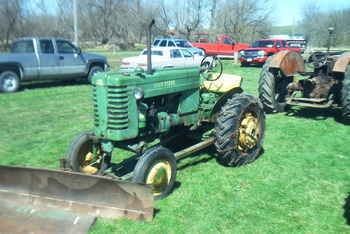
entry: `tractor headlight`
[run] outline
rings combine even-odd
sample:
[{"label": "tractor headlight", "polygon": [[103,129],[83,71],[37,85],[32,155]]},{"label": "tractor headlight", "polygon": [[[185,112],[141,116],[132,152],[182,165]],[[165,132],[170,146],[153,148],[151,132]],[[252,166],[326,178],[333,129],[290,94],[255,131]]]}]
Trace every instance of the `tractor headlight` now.
[{"label": "tractor headlight", "polygon": [[266,55],[265,51],[261,50],[259,52],[258,50],[258,55],[261,56],[265,56]]},{"label": "tractor headlight", "polygon": [[141,88],[136,88],[134,91],[134,96],[136,100],[141,100],[144,96],[144,90]]}]

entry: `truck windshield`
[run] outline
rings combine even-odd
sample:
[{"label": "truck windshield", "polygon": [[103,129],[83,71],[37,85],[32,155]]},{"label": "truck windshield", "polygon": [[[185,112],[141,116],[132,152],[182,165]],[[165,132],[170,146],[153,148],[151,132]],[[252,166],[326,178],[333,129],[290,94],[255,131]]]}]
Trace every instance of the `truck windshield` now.
[{"label": "truck windshield", "polygon": [[306,46],[306,41],[304,40],[288,40],[287,43],[288,47],[293,48],[305,48]]},{"label": "truck windshield", "polygon": [[266,47],[270,48],[274,46],[274,41],[255,41],[252,45],[253,48],[262,47]]},{"label": "truck windshield", "polygon": [[175,42],[177,46],[177,47],[181,47],[185,48],[192,47],[190,43],[188,41],[184,40],[179,40],[175,41]]},{"label": "truck windshield", "polygon": [[11,53],[34,53],[34,49],[33,42],[32,40],[23,40],[21,41],[17,41],[12,44],[11,49]]}]

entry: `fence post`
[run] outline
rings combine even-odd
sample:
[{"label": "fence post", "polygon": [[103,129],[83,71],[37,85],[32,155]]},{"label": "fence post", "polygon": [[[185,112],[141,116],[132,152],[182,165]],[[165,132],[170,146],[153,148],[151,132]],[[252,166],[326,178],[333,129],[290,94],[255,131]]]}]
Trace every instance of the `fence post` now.
[{"label": "fence post", "polygon": [[237,64],[239,63],[238,56],[238,52],[234,52],[234,63]]}]

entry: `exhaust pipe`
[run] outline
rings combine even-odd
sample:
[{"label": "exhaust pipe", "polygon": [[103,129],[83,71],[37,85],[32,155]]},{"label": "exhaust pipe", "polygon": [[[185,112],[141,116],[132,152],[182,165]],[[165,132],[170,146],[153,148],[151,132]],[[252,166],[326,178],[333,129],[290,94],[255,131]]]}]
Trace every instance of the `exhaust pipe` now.
[{"label": "exhaust pipe", "polygon": [[147,36],[147,74],[152,74],[152,63],[151,54],[152,56],[151,49],[151,39],[152,35],[151,31],[152,27],[155,23],[155,21],[153,18],[152,20],[148,27]]},{"label": "exhaust pipe", "polygon": [[329,27],[328,30],[329,33],[327,43],[327,57],[329,54],[330,50],[332,41],[332,37],[333,35],[334,29],[333,27]]}]

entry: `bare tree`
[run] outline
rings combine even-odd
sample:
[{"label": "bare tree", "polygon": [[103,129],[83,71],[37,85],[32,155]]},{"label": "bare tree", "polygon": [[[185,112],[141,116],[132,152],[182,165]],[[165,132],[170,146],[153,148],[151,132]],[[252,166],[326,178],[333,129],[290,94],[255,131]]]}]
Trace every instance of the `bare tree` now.
[{"label": "bare tree", "polygon": [[318,47],[325,47],[327,43],[327,36],[328,34],[327,30],[330,26],[334,28],[334,37],[332,41],[333,42],[332,46],[343,45],[350,45],[350,8],[345,9],[341,10],[333,10],[327,9],[326,11],[322,11],[317,1],[313,1],[305,4],[302,9],[302,19],[300,25],[310,45]]},{"label": "bare tree", "polygon": [[177,5],[172,7],[174,20],[175,29],[182,35],[187,39],[190,39],[191,33],[198,29],[203,23],[205,21],[204,12],[206,8],[205,0],[189,0],[185,1],[185,0],[180,1],[180,0],[175,3]]},{"label": "bare tree", "polygon": [[225,33],[228,34],[233,34],[233,36],[236,40],[241,41],[250,42],[258,38],[267,36],[269,33],[271,25],[270,14],[271,16],[271,8],[269,5],[269,0],[233,0],[229,1],[227,0],[221,4],[221,7],[217,14],[215,26]]},{"label": "bare tree", "polygon": [[0,33],[0,39],[1,41],[5,41],[5,47],[8,48],[11,37],[15,35],[18,30],[22,16],[22,0],[0,0],[0,18],[1,24],[0,28],[2,33]]}]

